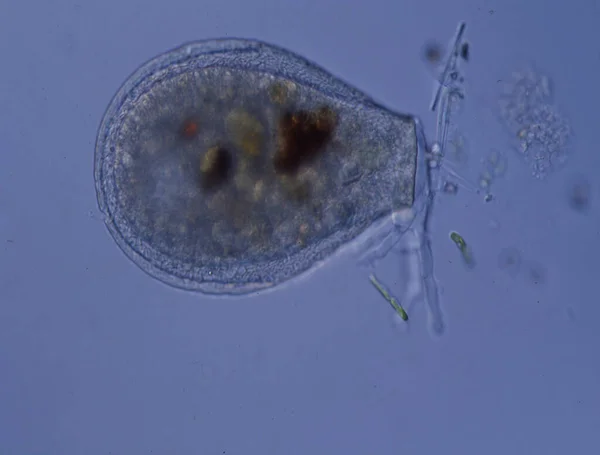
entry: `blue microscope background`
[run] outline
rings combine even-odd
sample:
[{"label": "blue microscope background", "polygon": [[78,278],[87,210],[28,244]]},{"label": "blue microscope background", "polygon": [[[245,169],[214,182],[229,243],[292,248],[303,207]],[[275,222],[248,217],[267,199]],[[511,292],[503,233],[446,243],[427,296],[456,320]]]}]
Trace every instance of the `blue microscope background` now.
[{"label": "blue microscope background", "polygon": [[[145,2],[134,0],[85,2],[57,1],[4,2],[0,9],[0,39],[3,61],[0,77],[0,331],[0,454],[348,454],[554,454],[594,452],[600,405],[596,285],[600,249],[599,190],[593,174],[600,164],[596,141],[600,31],[598,2],[436,1],[214,1]],[[224,300],[174,290],[147,276],[124,256],[107,233],[97,208],[93,177],[93,158],[97,129],[107,104],[122,83],[143,62],[184,42],[215,37],[249,37],[277,44],[307,57],[393,109],[419,116],[431,141],[435,136],[436,115],[428,109],[435,80],[424,56],[427,43],[447,44],[460,21],[466,21],[470,55],[465,70],[465,97],[451,117],[461,150],[447,165],[463,178],[456,195],[441,191],[432,213],[431,240],[446,330],[441,338],[430,335],[425,305],[409,307],[409,325],[403,325],[368,280],[367,272],[346,256],[330,261],[306,280],[269,293]],[[515,132],[501,124],[497,99],[512,75],[530,68],[547,77],[553,104],[573,129],[566,162],[538,180],[515,148]],[[481,170],[494,149],[506,157],[506,171],[492,181],[489,193],[468,191],[481,185]],[[378,266],[378,275],[395,294],[402,294],[397,255],[389,254]],[[449,232],[459,232],[471,249],[476,265],[467,268]]]}]

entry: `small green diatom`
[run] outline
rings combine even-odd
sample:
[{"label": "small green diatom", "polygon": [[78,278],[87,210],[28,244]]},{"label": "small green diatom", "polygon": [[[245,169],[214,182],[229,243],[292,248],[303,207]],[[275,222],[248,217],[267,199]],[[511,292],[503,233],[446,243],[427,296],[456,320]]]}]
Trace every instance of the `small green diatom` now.
[{"label": "small green diatom", "polygon": [[470,248],[467,244],[463,237],[458,233],[453,230],[450,234],[450,238],[456,245],[460,251],[462,256],[465,263],[468,267],[473,267],[475,264],[473,256]]},{"label": "small green diatom", "polygon": [[390,304],[401,318],[405,321],[409,320],[406,312],[403,308],[397,301],[384,287],[376,278],[372,273],[369,277],[371,282],[381,294]]}]

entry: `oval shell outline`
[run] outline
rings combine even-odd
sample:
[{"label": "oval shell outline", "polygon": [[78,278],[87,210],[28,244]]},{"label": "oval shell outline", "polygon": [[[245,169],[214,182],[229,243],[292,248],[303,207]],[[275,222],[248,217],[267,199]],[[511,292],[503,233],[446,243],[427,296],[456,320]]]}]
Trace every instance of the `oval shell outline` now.
[{"label": "oval shell outline", "polygon": [[[393,112],[375,102],[369,97],[308,60],[292,52],[263,42],[240,39],[221,39],[189,43],[162,54],[144,64],[129,77],[114,96],[104,115],[98,134],[96,144],[94,173],[98,203],[109,232],[120,248],[134,263],[151,276],[171,286],[211,294],[243,294],[276,286],[308,271],[331,256],[341,247],[355,239],[378,220],[391,214],[396,207],[413,205],[416,168],[416,119],[411,116]],[[114,140],[123,119],[123,106],[138,96],[138,92],[161,77],[169,76],[173,69],[186,69],[186,65],[192,69],[219,67],[265,74],[292,82],[348,106],[358,106],[365,111],[382,113],[382,121],[388,121],[387,128],[401,126],[407,137],[394,146],[414,149],[414,155],[404,159],[403,175],[398,179],[399,168],[381,169],[378,178],[394,182],[394,195],[390,190],[388,213],[372,214],[370,219],[361,219],[362,225],[343,230],[287,257],[261,264],[250,262],[237,264],[234,270],[221,269],[211,264],[189,264],[173,263],[172,259],[156,251],[124,222],[117,206],[114,171],[115,150]]]}]

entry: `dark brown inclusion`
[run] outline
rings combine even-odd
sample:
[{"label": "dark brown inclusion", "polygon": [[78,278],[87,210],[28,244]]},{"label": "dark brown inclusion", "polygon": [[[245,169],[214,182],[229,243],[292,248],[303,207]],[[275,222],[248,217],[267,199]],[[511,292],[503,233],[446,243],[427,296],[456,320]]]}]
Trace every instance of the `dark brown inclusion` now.
[{"label": "dark brown inclusion", "polygon": [[207,190],[213,189],[225,183],[230,178],[233,168],[233,159],[231,153],[223,147],[217,146],[209,149],[202,158],[200,166],[200,181],[203,188]]},{"label": "dark brown inclusion", "polygon": [[293,174],[303,165],[312,161],[320,154],[331,139],[336,125],[336,116],[333,110],[327,107],[323,107],[315,111],[309,111],[303,110],[284,113],[279,122],[279,141],[277,150],[273,158],[273,164],[276,171],[285,174]]}]

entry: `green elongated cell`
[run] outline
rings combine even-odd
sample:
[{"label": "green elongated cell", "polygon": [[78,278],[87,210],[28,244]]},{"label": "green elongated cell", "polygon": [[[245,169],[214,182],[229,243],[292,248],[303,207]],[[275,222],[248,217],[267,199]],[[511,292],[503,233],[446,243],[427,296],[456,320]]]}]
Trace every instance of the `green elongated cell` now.
[{"label": "green elongated cell", "polygon": [[475,263],[471,250],[462,236],[454,231],[450,233],[450,238],[455,244],[458,248],[466,265],[470,267],[474,267]]},{"label": "green elongated cell", "polygon": [[388,302],[393,308],[396,312],[404,321],[408,321],[408,316],[406,312],[402,306],[398,302],[385,288],[376,278],[372,273],[369,277],[371,282],[374,286]]},{"label": "green elongated cell", "polygon": [[252,40],[226,39],[190,43],[163,54],[142,65],[121,87],[109,105],[99,129],[95,155],[95,178],[98,201],[110,234],[125,254],[148,274],[172,286],[208,293],[245,293],[276,286],[306,272],[367,231],[374,223],[408,207],[424,211],[428,203],[414,204],[424,192],[416,186],[419,163],[419,123],[412,115],[394,112],[304,58],[275,46]]}]

